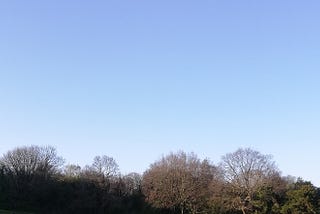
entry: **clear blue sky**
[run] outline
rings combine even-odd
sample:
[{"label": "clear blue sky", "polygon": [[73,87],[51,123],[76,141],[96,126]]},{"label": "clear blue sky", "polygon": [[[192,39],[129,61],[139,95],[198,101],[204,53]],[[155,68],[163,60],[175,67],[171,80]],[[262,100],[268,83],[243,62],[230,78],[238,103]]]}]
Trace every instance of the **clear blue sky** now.
[{"label": "clear blue sky", "polygon": [[17,146],[34,144],[55,146],[68,163],[90,164],[94,156],[106,154],[115,158],[123,172],[143,172],[149,165],[163,154],[181,149],[187,152],[195,151],[201,158],[208,157],[216,163],[222,155],[241,147],[250,147],[272,155],[283,173],[302,177],[320,185],[320,172],[317,166],[320,161],[320,5],[320,1],[270,0],[215,0],[191,1],[187,0],[87,1],[72,0],[30,1],[3,0],[0,4],[0,154]]}]

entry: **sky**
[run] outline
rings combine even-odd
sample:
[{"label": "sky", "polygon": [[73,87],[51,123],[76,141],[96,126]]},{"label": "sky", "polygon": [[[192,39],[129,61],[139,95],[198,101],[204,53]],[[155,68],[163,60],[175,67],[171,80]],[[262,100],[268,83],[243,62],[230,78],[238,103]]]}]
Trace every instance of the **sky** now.
[{"label": "sky", "polygon": [[250,147],[264,154],[272,154],[274,160],[284,175],[299,176],[320,186],[320,173],[318,166],[320,159],[320,98],[320,2],[316,0],[301,1],[293,0],[198,0],[165,0],[157,1],[143,0],[129,1],[121,0],[99,1],[64,0],[34,1],[2,0],[0,4],[0,155],[21,145],[51,145],[57,148],[59,155],[64,156],[66,163],[91,164],[95,155],[107,155],[116,159],[123,173],[142,172],[163,155],[180,150],[194,152],[201,158],[209,158],[217,164],[222,156],[241,147]]}]

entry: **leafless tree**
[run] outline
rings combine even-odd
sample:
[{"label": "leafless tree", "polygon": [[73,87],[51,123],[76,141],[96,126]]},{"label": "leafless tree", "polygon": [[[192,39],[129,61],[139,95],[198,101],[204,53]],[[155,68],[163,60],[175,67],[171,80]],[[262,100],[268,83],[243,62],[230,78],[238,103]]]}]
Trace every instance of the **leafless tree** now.
[{"label": "leafless tree", "polygon": [[93,181],[98,182],[98,181],[101,180],[101,176],[102,178],[101,174],[98,173],[93,167],[89,165],[85,165],[81,170],[80,175],[80,177],[84,179]]},{"label": "leafless tree", "polygon": [[125,185],[126,193],[128,195],[133,195],[135,193],[139,193],[141,190],[142,176],[140,174],[136,173],[132,172],[134,173],[130,173],[124,176],[123,177],[122,179]]},{"label": "leafless tree", "polygon": [[149,169],[144,173],[142,189],[146,197],[147,202],[151,203],[155,208],[180,209],[181,214],[189,212],[190,213],[197,213],[204,210],[207,206],[207,200],[210,194],[208,186],[215,176],[216,171],[216,167],[212,166],[207,160],[202,161],[195,156],[193,153],[189,154],[182,152],[172,153],[151,165]]},{"label": "leafless tree", "polygon": [[12,150],[3,155],[0,160],[0,164],[5,171],[15,189],[14,188],[15,197],[20,197],[23,193],[25,196],[32,186],[37,186],[44,183],[50,178],[58,174],[63,163],[63,159],[57,155],[56,148],[49,146],[44,147],[36,146],[24,146]]},{"label": "leafless tree", "polygon": [[221,166],[224,172],[224,178],[227,183],[228,191],[227,195],[231,197],[230,201],[233,208],[242,211],[243,214],[249,213],[253,211],[252,199],[254,194],[257,190],[265,185],[270,181],[273,176],[280,174],[272,159],[270,155],[264,155],[257,151],[255,151],[249,148],[245,149],[239,149],[232,153],[227,154],[224,156],[222,158]]},{"label": "leafless tree", "polygon": [[64,167],[63,172],[65,176],[72,178],[76,178],[80,176],[81,172],[81,167],[78,165],[73,164],[69,164],[65,166]]},{"label": "leafless tree", "polygon": [[98,174],[102,175],[106,178],[110,178],[113,176],[117,175],[119,172],[119,167],[115,160],[111,157],[104,155],[102,156],[97,156],[95,157],[93,162],[92,167]]},{"label": "leafless tree", "polygon": [[0,160],[1,165],[5,167],[7,171],[14,175],[19,176],[31,176],[35,174],[51,175],[57,172],[60,168],[63,163],[63,159],[57,155],[56,148],[49,146],[44,147],[36,146],[23,146],[25,147],[20,147],[6,153]]}]

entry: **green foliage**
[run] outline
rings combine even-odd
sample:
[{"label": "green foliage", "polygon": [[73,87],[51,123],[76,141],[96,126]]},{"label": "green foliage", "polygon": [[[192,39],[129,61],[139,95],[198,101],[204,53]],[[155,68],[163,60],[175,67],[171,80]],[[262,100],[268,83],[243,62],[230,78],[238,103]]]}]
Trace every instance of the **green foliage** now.
[{"label": "green foliage", "polygon": [[255,211],[254,213],[259,214],[270,214],[268,213],[279,214],[280,212],[280,205],[278,200],[279,196],[277,194],[271,186],[263,186],[265,187],[261,187],[255,194],[252,202],[254,207]]},{"label": "green foliage", "polygon": [[299,180],[287,191],[286,198],[287,196],[287,200],[286,202],[282,208],[282,214],[315,214],[320,212],[319,205],[319,198],[320,200],[319,190],[315,187],[309,182]]}]

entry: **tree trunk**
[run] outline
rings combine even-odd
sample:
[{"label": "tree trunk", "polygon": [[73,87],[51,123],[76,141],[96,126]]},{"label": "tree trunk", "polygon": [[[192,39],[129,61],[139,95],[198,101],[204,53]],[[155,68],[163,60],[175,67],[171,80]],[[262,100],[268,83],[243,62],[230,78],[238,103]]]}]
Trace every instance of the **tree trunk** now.
[{"label": "tree trunk", "polygon": [[241,210],[243,214],[246,214],[244,206],[243,208],[242,206]]}]

